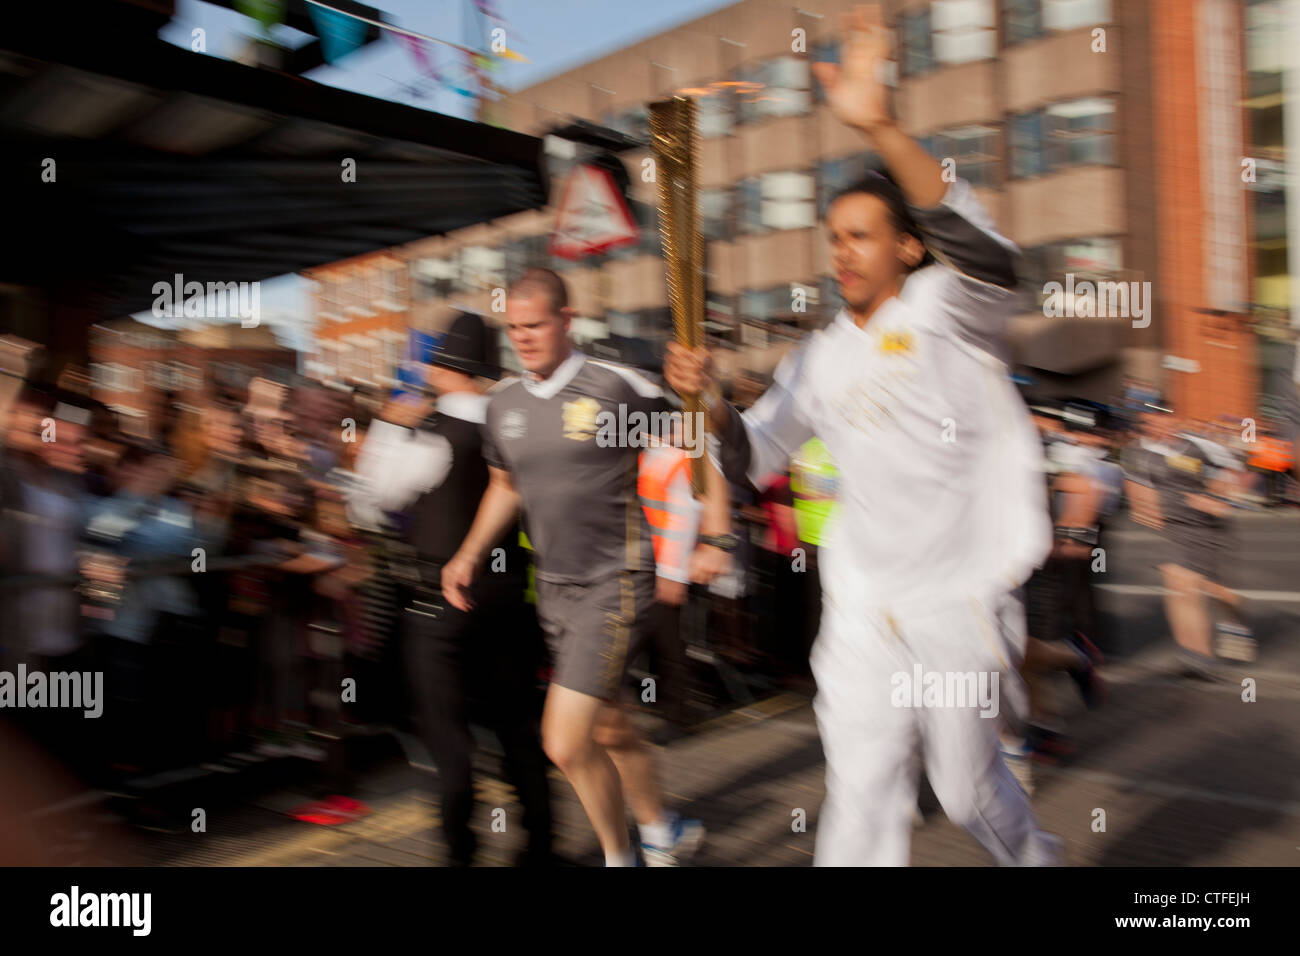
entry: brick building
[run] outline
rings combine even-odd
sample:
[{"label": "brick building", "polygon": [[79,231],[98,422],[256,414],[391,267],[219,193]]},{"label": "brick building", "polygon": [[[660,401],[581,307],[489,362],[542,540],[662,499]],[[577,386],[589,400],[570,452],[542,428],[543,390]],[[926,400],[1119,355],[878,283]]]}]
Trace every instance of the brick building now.
[{"label": "brick building", "polygon": [[410,322],[409,276],[405,250],[397,248],[326,265],[302,274],[316,284],[311,297],[315,328],[316,352],[305,365],[306,374],[317,379],[367,383],[388,387],[396,385],[397,367],[403,358]]},{"label": "brick building", "polygon": [[[1262,35],[1266,0],[894,0],[885,6],[898,31],[900,76],[895,103],[903,126],[975,186],[998,226],[1024,250],[1021,310],[1010,333],[1019,359],[1041,381],[1067,391],[1086,383],[1093,395],[1116,395],[1125,373],[1159,384],[1181,412],[1195,416],[1256,414],[1261,392],[1257,267],[1261,254],[1277,273],[1276,236],[1254,233],[1259,196],[1241,178],[1241,160],[1273,126],[1268,98],[1243,103],[1250,63],[1245,45]],[[699,103],[701,222],[707,241],[708,327],[714,344],[731,348],[731,366],[764,371],[795,341],[839,307],[822,223],[829,198],[872,162],[867,143],[833,119],[810,72],[811,60],[838,58],[838,16],[853,0],[821,0],[797,7],[773,0],[745,0],[513,93],[491,107],[494,120],[538,136],[578,116],[648,141],[646,104],[681,90]],[[491,293],[534,265],[550,265],[568,278],[584,339],[612,333],[662,341],[671,329],[656,221],[657,185],[641,176],[648,149],[623,153],[640,243],[577,263],[548,256],[548,239],[571,156],[558,148],[551,157],[552,205],[410,244],[399,253],[409,265],[409,326],[438,329],[453,307],[470,307],[493,317]],[[1046,285],[1081,281],[1150,284],[1143,315],[1085,317],[1044,315]]]},{"label": "brick building", "polygon": [[150,425],[159,421],[168,395],[182,404],[197,404],[203,395],[224,387],[241,391],[253,376],[286,378],[297,370],[297,352],[279,344],[271,330],[263,325],[246,329],[237,324],[214,326],[182,331],[159,328],[128,318],[92,325],[89,344],[92,396],[121,414],[136,421],[138,433],[150,434]]}]

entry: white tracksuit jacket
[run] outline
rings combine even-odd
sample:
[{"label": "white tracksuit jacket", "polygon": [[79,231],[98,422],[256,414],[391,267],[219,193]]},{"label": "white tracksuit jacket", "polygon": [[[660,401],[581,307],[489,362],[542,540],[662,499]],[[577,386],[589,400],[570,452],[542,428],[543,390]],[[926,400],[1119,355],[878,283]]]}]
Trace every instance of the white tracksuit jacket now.
[{"label": "white tracksuit jacket", "polygon": [[997,722],[972,711],[905,710],[889,705],[890,676],[918,665],[929,671],[1002,670],[1004,683],[1019,688],[1015,672],[1024,644],[1023,608],[1011,594],[1047,556],[1052,542],[1040,441],[1003,361],[1003,328],[1014,307],[1014,246],[997,234],[967,183],[958,180],[935,209],[911,209],[937,262],[910,275],[900,292],[859,329],[845,311],[782,362],[768,391],[742,416],[734,411],[716,449],[724,472],[756,481],[784,467],[799,446],[815,434],[824,441],[841,474],[837,514],[819,558],[824,598],[823,624],[813,656],[819,725],[828,760],[826,801],[818,824],[817,863],[906,863],[916,789],[914,756],[923,751],[928,775],[949,816],[962,823],[1003,863],[1040,861],[1051,854],[1036,831],[1027,803],[997,755]]}]

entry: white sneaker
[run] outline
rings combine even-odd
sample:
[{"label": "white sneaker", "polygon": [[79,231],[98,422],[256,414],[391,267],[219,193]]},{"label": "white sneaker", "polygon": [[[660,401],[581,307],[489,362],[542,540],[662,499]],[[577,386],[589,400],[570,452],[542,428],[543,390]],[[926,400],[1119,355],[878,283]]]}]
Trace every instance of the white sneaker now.
[{"label": "white sneaker", "polygon": [[640,844],[646,867],[670,867],[683,865],[692,858],[702,843],[706,832],[702,823],[695,819],[683,819],[679,817],[674,820],[672,831],[673,843],[667,847],[657,847],[644,842]]},{"label": "white sneaker", "polygon": [[1215,648],[1216,655],[1221,658],[1248,663],[1253,662],[1257,656],[1257,643],[1249,629],[1242,626],[1224,623],[1219,623],[1217,630]]}]

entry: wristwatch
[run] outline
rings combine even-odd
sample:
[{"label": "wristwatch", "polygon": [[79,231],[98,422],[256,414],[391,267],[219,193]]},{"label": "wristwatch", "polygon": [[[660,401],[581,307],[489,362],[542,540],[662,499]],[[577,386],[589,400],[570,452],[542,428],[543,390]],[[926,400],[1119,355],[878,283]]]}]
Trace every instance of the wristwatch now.
[{"label": "wristwatch", "polygon": [[720,535],[701,535],[698,540],[700,544],[717,548],[728,553],[733,553],[739,548],[740,540],[736,535],[728,533]]},{"label": "wristwatch", "polygon": [[1072,541],[1081,544],[1094,546],[1098,544],[1099,536],[1097,526],[1085,527],[1078,527],[1056,526],[1055,531],[1055,538],[1059,541]]}]

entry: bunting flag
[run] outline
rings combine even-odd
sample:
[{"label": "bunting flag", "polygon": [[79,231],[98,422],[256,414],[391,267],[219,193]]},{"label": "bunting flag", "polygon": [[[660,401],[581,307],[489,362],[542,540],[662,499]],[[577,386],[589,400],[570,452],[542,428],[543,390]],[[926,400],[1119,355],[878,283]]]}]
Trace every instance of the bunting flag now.
[{"label": "bunting flag", "polygon": [[285,14],[285,0],[236,0],[235,7],[237,11],[257,21],[267,31],[277,24],[283,22]]},{"label": "bunting flag", "polygon": [[[358,49],[363,43],[367,24],[376,26],[401,40],[409,51],[418,71],[449,91],[473,99],[485,98],[486,93],[494,99],[505,91],[488,76],[499,71],[502,58],[526,63],[528,59],[509,49],[491,53],[490,19],[503,22],[491,0],[471,0],[462,8],[466,14],[461,20],[465,44],[454,43],[383,22],[348,13],[332,7],[324,0],[306,0],[326,61],[332,63]],[[238,9],[262,23],[266,29],[283,19],[285,0],[234,0]],[[448,78],[434,59],[434,43],[451,47],[463,56],[464,74],[459,81]]]},{"label": "bunting flag", "polygon": [[[470,76],[470,81],[469,85],[473,86],[477,85],[481,87],[482,77],[477,62],[479,58],[478,54],[468,51],[464,51],[463,55],[466,69]],[[472,93],[468,95],[477,95]]]},{"label": "bunting flag", "polygon": [[315,26],[325,60],[332,64],[359,48],[363,43],[367,27],[366,23],[347,14],[335,10],[314,5],[308,5],[309,14]]},{"label": "bunting flag", "polygon": [[434,80],[441,81],[442,79],[433,55],[433,50],[426,45],[424,41],[416,37],[405,34],[397,34],[398,39],[404,42],[411,54],[419,71]]}]

